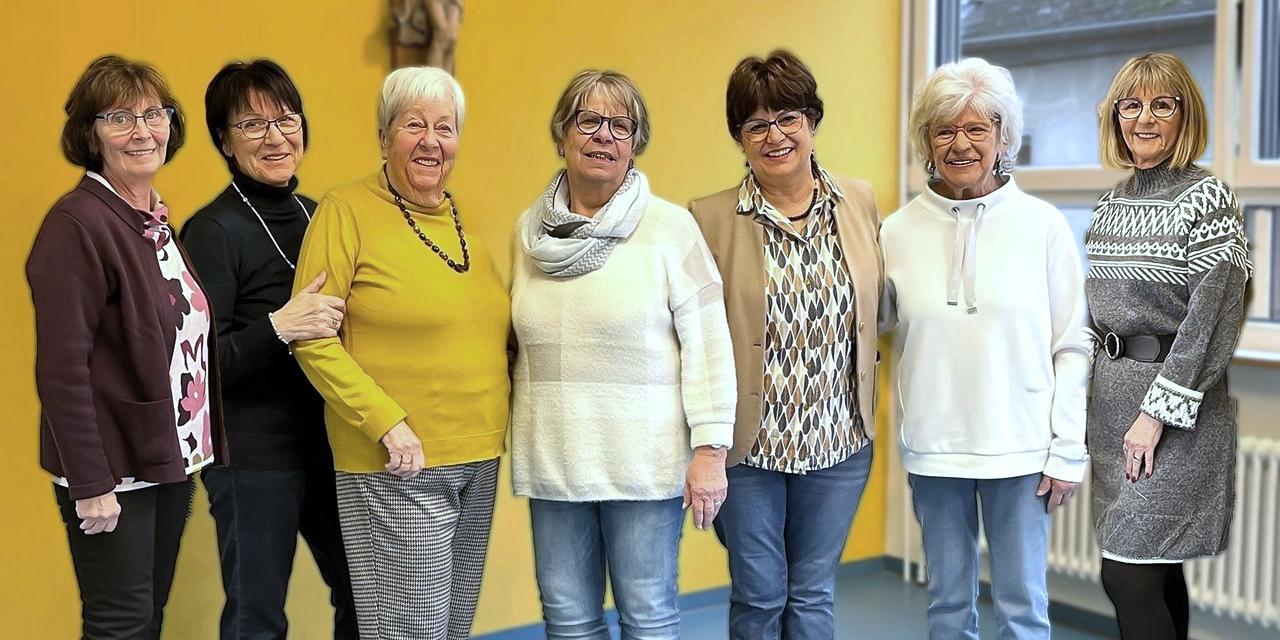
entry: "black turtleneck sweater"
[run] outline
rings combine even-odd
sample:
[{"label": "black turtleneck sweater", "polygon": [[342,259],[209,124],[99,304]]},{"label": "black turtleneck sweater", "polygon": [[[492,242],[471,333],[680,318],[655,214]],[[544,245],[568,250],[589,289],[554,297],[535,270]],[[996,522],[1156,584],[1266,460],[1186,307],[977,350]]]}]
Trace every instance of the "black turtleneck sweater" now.
[{"label": "black turtleneck sweater", "polygon": [[[235,171],[232,180],[261,216],[261,222],[231,185],[181,227],[180,237],[203,284],[214,313],[222,384],[222,395],[231,464],[239,468],[257,470],[296,469],[315,466],[333,468],[323,421],[323,400],[307,380],[284,344],[276,335],[266,314],[279,310],[289,299],[295,273],[280,252],[295,264],[309,219],[299,207],[299,199],[310,215],[317,204],[304,196],[295,197],[296,177],[285,188],[266,185]],[[270,229],[270,237],[263,226],[263,220]]]}]

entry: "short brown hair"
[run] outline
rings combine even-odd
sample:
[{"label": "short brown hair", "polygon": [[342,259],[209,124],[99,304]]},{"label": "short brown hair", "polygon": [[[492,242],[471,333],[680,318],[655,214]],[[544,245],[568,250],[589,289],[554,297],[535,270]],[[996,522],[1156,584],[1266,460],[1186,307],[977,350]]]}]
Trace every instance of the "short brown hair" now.
[{"label": "short brown hair", "polygon": [[730,76],[726,96],[726,109],[727,123],[730,134],[735,140],[740,140],[740,128],[757,109],[803,111],[812,121],[815,128],[823,117],[823,100],[818,96],[816,79],[807,67],[793,54],[788,51],[779,49],[770,53],[767,58],[749,57],[740,61]]},{"label": "short brown hair", "polygon": [[636,120],[636,129],[631,139],[634,156],[640,156],[647,146],[650,136],[650,124],[646,105],[638,89],[632,80],[625,75],[616,71],[587,69],[576,74],[564,90],[559,98],[551,119],[550,130],[553,141],[558,147],[563,143],[578,111],[587,98],[598,91],[628,110],[628,115]]},{"label": "short brown hair", "polygon": [[1116,100],[1132,96],[1143,89],[1154,92],[1168,91],[1180,98],[1178,108],[1183,110],[1182,128],[1175,143],[1170,162],[1171,168],[1179,169],[1188,166],[1203,154],[1207,146],[1209,128],[1204,99],[1196,81],[1183,61],[1176,55],[1165,53],[1150,53],[1128,60],[1116,74],[1105,99],[1098,107],[1100,139],[1100,156],[1102,164],[1108,169],[1130,169],[1134,167],[1128,146],[1124,139],[1114,105]]},{"label": "short brown hair", "polygon": [[64,108],[67,117],[62,130],[61,145],[64,156],[73,164],[95,172],[102,171],[103,160],[94,129],[96,117],[105,110],[144,96],[155,96],[163,107],[173,108],[165,161],[169,162],[184,143],[184,123],[182,109],[163,78],[156,69],[146,64],[127,60],[117,55],[106,55],[92,61],[72,89]]}]

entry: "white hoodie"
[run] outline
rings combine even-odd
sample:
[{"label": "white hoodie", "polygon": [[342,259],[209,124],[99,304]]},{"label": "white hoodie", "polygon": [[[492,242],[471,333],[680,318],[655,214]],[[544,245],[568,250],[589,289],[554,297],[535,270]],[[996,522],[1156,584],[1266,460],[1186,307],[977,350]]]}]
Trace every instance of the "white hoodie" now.
[{"label": "white hoodie", "polygon": [[884,221],[881,231],[886,270],[885,300],[881,304],[881,332],[897,327],[893,342],[899,364],[896,391],[900,403],[903,464],[909,474],[984,479],[1015,477],[1039,472],[1071,483],[1083,480],[1088,458],[1084,444],[1089,351],[1085,336],[1084,276],[1075,242],[1064,217],[1054,206],[1020,191],[1011,178],[1007,184],[982,198],[959,201],[944,198],[928,189]]}]

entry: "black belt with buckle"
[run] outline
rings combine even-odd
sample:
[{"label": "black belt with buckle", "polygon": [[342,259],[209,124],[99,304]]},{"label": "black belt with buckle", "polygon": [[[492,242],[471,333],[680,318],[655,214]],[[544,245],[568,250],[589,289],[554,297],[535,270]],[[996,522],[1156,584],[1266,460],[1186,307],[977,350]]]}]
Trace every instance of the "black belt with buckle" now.
[{"label": "black belt with buckle", "polygon": [[1165,360],[1170,351],[1176,335],[1172,334],[1160,335],[1138,335],[1122,337],[1113,332],[1104,333],[1095,328],[1095,332],[1103,338],[1103,350],[1110,359],[1115,360],[1123,357],[1140,362],[1149,363],[1159,363]]}]

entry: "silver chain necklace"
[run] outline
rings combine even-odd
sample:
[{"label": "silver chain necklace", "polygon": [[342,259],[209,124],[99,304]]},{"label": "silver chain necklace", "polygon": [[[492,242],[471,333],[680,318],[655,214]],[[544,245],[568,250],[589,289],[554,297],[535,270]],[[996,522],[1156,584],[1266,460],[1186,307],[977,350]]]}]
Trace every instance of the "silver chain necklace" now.
[{"label": "silver chain necklace", "polygon": [[[262,225],[272,243],[283,260],[287,263],[291,270],[296,270],[296,264],[289,260],[274,237],[266,222],[233,180],[231,184],[244,203],[253,213]],[[306,211],[305,207],[297,196],[293,193],[293,198],[298,204],[308,222],[312,219],[311,215]]]}]

